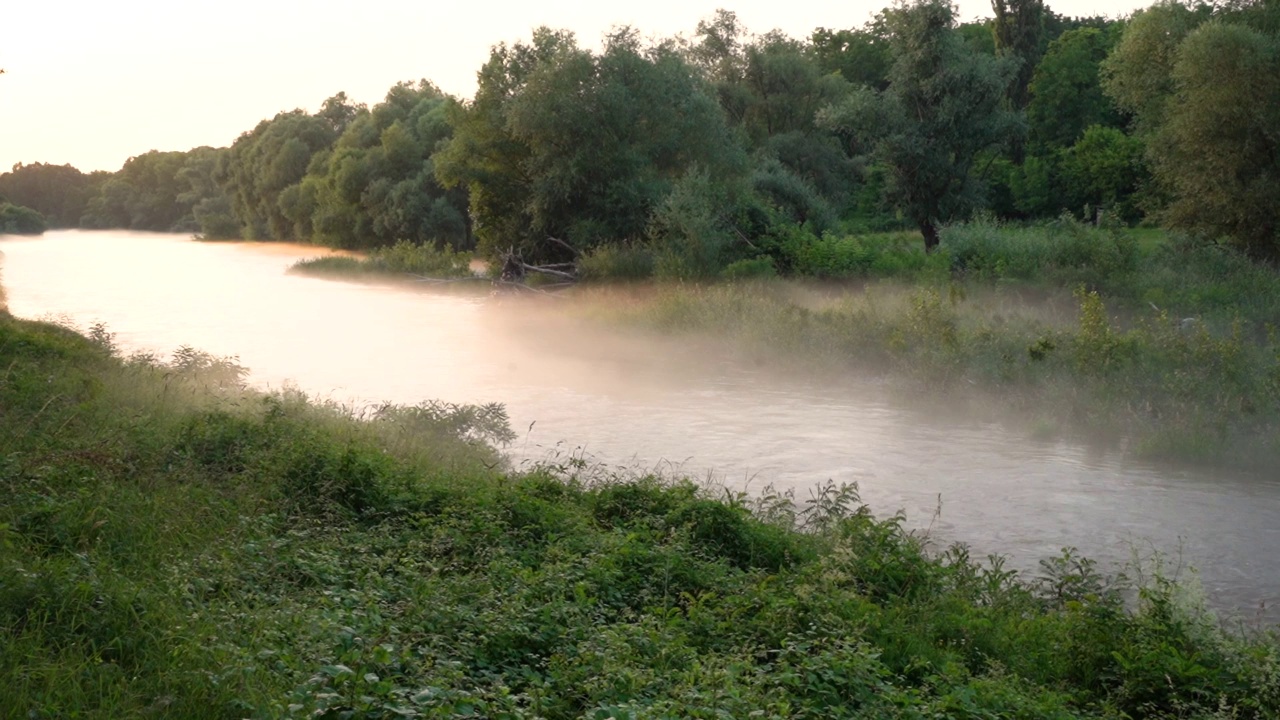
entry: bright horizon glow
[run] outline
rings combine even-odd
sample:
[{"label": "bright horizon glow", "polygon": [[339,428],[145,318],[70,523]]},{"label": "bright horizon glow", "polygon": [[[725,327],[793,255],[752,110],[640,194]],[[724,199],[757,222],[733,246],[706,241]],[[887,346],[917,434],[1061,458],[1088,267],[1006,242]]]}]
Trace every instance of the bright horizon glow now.
[{"label": "bright horizon glow", "polygon": [[[794,0],[788,3],[654,0],[634,7],[564,0],[536,3],[434,4],[373,0],[357,3],[316,0],[308,3],[277,0],[191,0],[185,3],[127,0],[115,3],[17,2],[5,12],[6,34],[0,54],[0,173],[19,163],[71,164],[82,170],[118,170],[128,158],[153,150],[186,150],[203,145],[226,146],[265,119],[298,107],[314,113],[325,99],[345,90],[351,101],[375,105],[396,82],[426,78],[454,96],[471,97],[476,87],[475,75],[496,43],[527,40],[536,26],[573,30],[582,46],[596,48],[605,32],[617,25],[632,25],[645,37],[691,36],[699,20],[710,17],[719,6],[734,10],[749,33],[778,29],[800,39],[819,26],[837,29],[860,27],[889,3],[879,0],[834,5],[816,0]],[[1050,7],[1057,13],[1073,16],[1128,14],[1151,1],[1061,0]],[[960,1],[960,17],[967,20],[992,15],[985,0]]]}]

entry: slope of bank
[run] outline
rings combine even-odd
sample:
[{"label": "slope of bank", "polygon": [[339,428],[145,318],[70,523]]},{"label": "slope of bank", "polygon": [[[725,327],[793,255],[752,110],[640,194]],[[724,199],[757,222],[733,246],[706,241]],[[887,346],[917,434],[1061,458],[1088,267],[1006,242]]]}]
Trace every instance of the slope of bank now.
[{"label": "slope of bank", "polygon": [[1040,578],[1019,578],[994,561],[974,562],[959,548],[933,554],[896,519],[872,519],[851,488],[825,487],[806,503],[783,497],[716,496],[682,481],[604,476],[576,461],[523,473],[506,471],[492,445],[511,438],[501,408],[431,405],[344,410],[290,394],[263,395],[243,390],[239,366],[183,347],[170,359],[117,357],[100,327],[86,338],[59,327],[0,316],[0,714],[6,717],[631,717],[1217,717],[1268,718],[1280,713],[1280,642],[1273,631],[1225,632],[1178,588],[1155,577],[1140,585],[1105,575],[1070,552],[1046,562]]}]

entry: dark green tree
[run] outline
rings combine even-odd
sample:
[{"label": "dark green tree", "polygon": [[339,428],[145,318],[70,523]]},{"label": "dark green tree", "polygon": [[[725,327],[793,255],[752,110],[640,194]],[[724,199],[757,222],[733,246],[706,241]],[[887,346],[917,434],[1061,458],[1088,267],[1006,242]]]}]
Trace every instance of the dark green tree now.
[{"label": "dark green tree", "polygon": [[176,178],[180,189],[175,199],[185,211],[175,230],[195,232],[205,239],[231,239],[239,236],[239,225],[232,212],[229,198],[217,182],[216,175],[220,158],[228,152],[227,148],[198,147],[188,152],[182,167],[178,170]]},{"label": "dark green tree", "polygon": [[1103,91],[1100,76],[1101,64],[1120,37],[1121,27],[1117,24],[1107,31],[1091,28],[1081,28],[1068,31],[1052,42],[1037,68],[1029,88],[1031,98],[1027,110],[1028,132],[1033,153],[1069,147],[1079,140],[1086,129],[1092,126],[1124,127],[1124,119],[1112,100]]},{"label": "dark green tree", "polygon": [[77,227],[90,197],[94,196],[107,174],[103,173],[86,174],[69,165],[56,165],[39,163],[25,164],[19,163],[14,165],[11,171],[0,175],[0,194],[16,205],[33,209],[43,216],[51,227]]},{"label": "dark green tree", "polygon": [[888,84],[888,72],[891,62],[891,51],[889,38],[882,19],[878,19],[859,29],[836,30],[817,28],[809,38],[810,52],[822,71],[827,74],[836,73],[853,85],[863,85],[882,91]]},{"label": "dark green tree", "polygon": [[186,152],[162,152],[154,150],[128,159],[122,168],[111,176],[101,187],[98,194],[89,202],[81,219],[81,226],[91,228],[123,228],[160,231],[179,230],[190,208],[181,206],[177,199],[180,189],[177,177],[186,160]]},{"label": "dark green tree", "polygon": [[937,248],[939,224],[958,218],[981,204],[983,185],[974,166],[981,154],[1003,146],[1022,132],[1020,117],[1003,106],[1004,92],[1016,68],[1016,61],[983,55],[971,49],[955,31],[955,8],[945,1],[927,0],[886,12],[894,56],[888,88],[883,93],[863,88],[822,113],[825,124],[848,137],[869,160],[885,169],[887,200],[921,229],[927,251]]},{"label": "dark green tree", "polygon": [[384,101],[368,112],[361,111],[345,119],[345,130],[330,153],[317,163],[304,182],[284,191],[280,203],[300,231],[310,228],[315,240],[336,247],[359,248],[389,245],[401,240],[465,249],[472,247],[464,189],[446,190],[436,178],[431,154],[447,143],[453,132],[447,116],[453,101],[431,83],[399,83],[389,91]]},{"label": "dark green tree", "polygon": [[438,174],[446,183],[468,187],[478,239],[490,252],[514,245],[535,258],[561,257],[567,250],[552,238],[577,248],[644,237],[655,208],[681,178],[697,167],[727,183],[745,174],[745,158],[701,75],[672,44],[643,47],[634,31],[625,28],[607,37],[603,52],[597,55],[578,47],[570,34],[537,30],[531,43],[496,47],[481,74],[475,101],[459,108],[454,138],[435,159]]},{"label": "dark green tree", "polygon": [[1062,151],[1059,158],[1061,191],[1055,194],[1056,200],[1077,213],[1087,207],[1095,213],[1102,211],[1113,212],[1126,221],[1138,220],[1141,213],[1136,201],[1137,194],[1149,175],[1144,159],[1145,146],[1141,141],[1116,128],[1096,125],[1088,128],[1073,146]]},{"label": "dark green tree", "polygon": [[40,213],[33,209],[0,200],[0,234],[40,235],[49,227],[46,220]]},{"label": "dark green tree", "polygon": [[1008,87],[1008,99],[1014,110],[1023,110],[1031,99],[1028,90],[1035,69],[1043,52],[1044,18],[1045,13],[1043,0],[991,0],[994,17],[992,28],[996,53],[1001,56],[1018,59],[1016,74]]},{"label": "dark green tree", "polygon": [[280,199],[287,189],[301,182],[315,156],[329,150],[342,131],[341,118],[351,114],[344,106],[346,96],[337,96],[326,103],[327,115],[312,115],[300,110],[277,114],[273,119],[260,122],[252,131],[242,134],[220,160],[216,173],[218,182],[228,197],[233,213],[241,225],[240,235],[248,239],[305,239],[308,228],[298,228],[296,213],[286,214]]}]

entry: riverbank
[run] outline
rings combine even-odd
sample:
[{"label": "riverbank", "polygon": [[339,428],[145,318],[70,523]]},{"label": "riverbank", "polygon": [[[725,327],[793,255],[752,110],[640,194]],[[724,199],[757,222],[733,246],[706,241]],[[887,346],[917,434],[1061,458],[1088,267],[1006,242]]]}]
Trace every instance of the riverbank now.
[{"label": "riverbank", "polygon": [[389,247],[373,249],[359,256],[332,254],[298,261],[290,268],[290,272],[323,277],[356,278],[379,278],[385,280],[401,280],[428,278],[443,280],[456,280],[476,277],[472,267],[474,260],[468,253],[455,252],[448,248],[438,250],[429,246],[418,246],[403,241]]},{"label": "riverbank", "polygon": [[[904,400],[966,406],[986,417],[1029,429],[1037,438],[1067,437],[1118,449],[1135,458],[1251,469],[1274,469],[1280,459],[1280,275],[1224,247],[1193,243],[1158,231],[1098,228],[1065,221],[1023,229],[979,222],[945,228],[940,252],[925,257],[916,238],[902,233],[779,241],[778,259],[761,258],[756,278],[741,267],[718,282],[621,282],[654,265],[641,248],[603,249],[581,260],[586,282],[566,293],[573,301],[528,313],[523,322],[537,326],[552,312],[613,328],[626,327],[699,342],[712,341],[796,372],[877,374],[898,388]],[[455,254],[399,245],[363,261],[328,258],[298,264],[297,271],[390,281],[466,267]],[[792,277],[778,278],[773,268],[785,264]]]},{"label": "riverbank", "polygon": [[830,486],[805,503],[778,496],[719,495],[680,481],[603,476],[575,461],[521,473],[505,471],[490,444],[511,438],[500,409],[439,406],[369,408],[358,423],[344,410],[290,394],[264,395],[244,390],[240,366],[184,348],[170,360],[115,357],[101,328],[88,340],[57,326],[0,318],[0,483],[0,708],[11,717],[316,717],[582,717],[841,716],[1210,717],[1265,718],[1280,712],[1280,642],[1273,632],[1223,631],[1181,588],[1148,575],[1131,610],[1123,603],[1137,581],[1111,577],[1071,554],[1046,563],[1039,578],[1019,578],[993,562],[976,563],[958,548],[942,553],[902,530],[901,519],[874,520],[850,489]]}]

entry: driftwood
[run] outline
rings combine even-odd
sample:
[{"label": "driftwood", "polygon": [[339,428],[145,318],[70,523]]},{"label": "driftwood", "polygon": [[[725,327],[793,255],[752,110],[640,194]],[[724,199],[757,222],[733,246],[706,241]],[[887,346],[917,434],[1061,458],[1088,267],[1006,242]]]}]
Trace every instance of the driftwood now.
[{"label": "driftwood", "polygon": [[[528,285],[526,280],[531,272],[558,279],[559,283],[543,286],[544,295],[546,288],[567,286],[576,283],[579,278],[577,262],[564,262],[535,265],[524,262],[520,253],[513,248],[509,248],[501,257],[500,272],[494,284],[503,287],[517,286],[530,290],[539,290]],[[548,236],[548,240],[565,247],[577,257],[577,251],[566,242]]]}]

